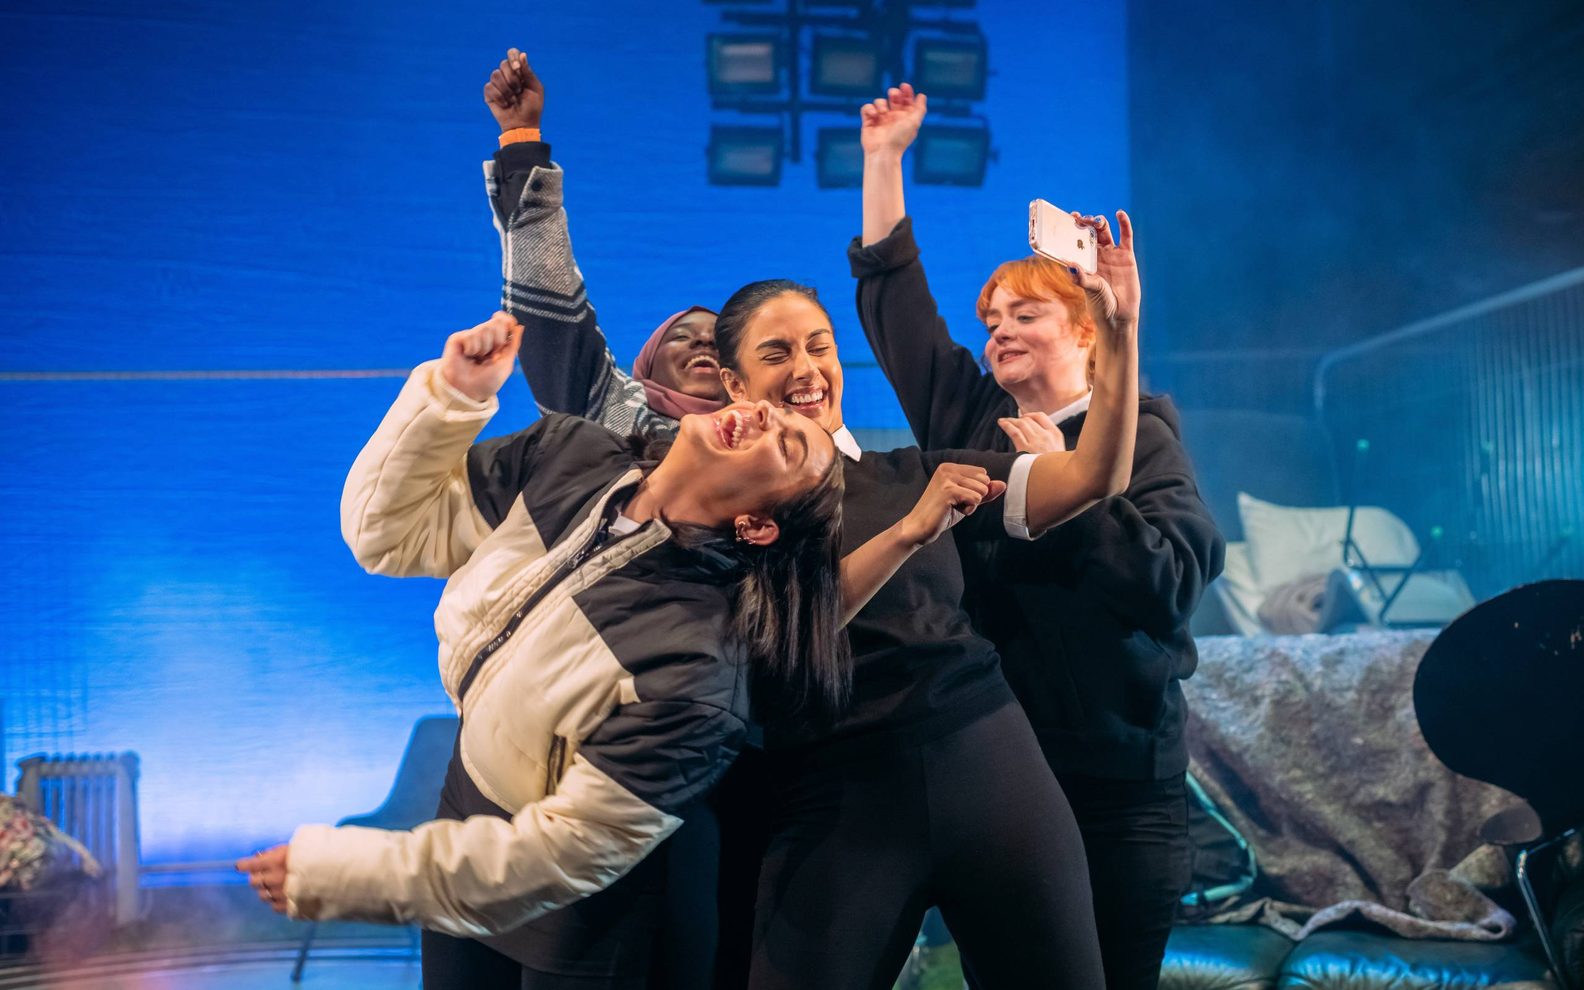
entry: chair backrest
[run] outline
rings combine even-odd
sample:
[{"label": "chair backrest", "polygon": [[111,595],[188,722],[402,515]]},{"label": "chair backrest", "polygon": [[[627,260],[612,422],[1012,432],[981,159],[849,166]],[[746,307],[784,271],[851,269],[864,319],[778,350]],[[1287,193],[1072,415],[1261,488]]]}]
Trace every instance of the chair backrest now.
[{"label": "chair backrest", "polygon": [[1553,580],[1522,586],[1472,608],[1441,632],[1423,657],[1414,679],[1413,702],[1420,729],[1432,752],[1452,771],[1507,789],[1528,801],[1550,832],[1584,822],[1584,790],[1578,787],[1584,739],[1584,580]]},{"label": "chair backrest", "polygon": [[356,824],[389,829],[406,829],[433,818],[460,724],[456,716],[429,716],[418,720],[410,736],[391,789],[382,805],[372,813],[358,818]]},{"label": "chair backrest", "polygon": [[136,786],[140,762],[135,752],[115,754],[35,755],[19,760],[18,796],[29,806],[55,823],[65,833],[80,842],[103,868],[114,923],[121,926],[137,919],[139,912],[139,843]]}]

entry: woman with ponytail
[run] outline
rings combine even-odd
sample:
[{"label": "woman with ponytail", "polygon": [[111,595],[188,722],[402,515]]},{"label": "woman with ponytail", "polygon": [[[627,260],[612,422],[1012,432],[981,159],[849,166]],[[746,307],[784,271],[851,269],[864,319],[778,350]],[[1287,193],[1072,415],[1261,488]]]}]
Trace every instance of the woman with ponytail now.
[{"label": "woman with ponytail", "polygon": [[962,605],[964,586],[956,540],[936,539],[953,520],[949,514],[930,527],[920,512],[892,524],[897,506],[935,495],[974,514],[956,530],[963,540],[1030,539],[1127,486],[1137,412],[1137,352],[1133,324],[1105,318],[1104,307],[1136,295],[1137,284],[1077,274],[1071,278],[1096,305],[1096,391],[1078,448],[1037,454],[907,448],[864,453],[842,420],[843,375],[829,316],[811,288],[781,279],[754,283],[739,290],[720,310],[715,333],[727,390],[733,400],[776,403],[830,432],[845,462],[843,545],[860,548],[843,559],[844,608],[855,667],[850,704],[828,723],[784,721],[765,730],[775,797],[755,909],[750,988],[890,987],[913,944],[926,908],[938,905],[982,987],[1054,986],[1100,990],[1104,982],[1082,844],[1072,811],[1046,764],[1030,725],[1002,675],[995,649],[974,630]]}]

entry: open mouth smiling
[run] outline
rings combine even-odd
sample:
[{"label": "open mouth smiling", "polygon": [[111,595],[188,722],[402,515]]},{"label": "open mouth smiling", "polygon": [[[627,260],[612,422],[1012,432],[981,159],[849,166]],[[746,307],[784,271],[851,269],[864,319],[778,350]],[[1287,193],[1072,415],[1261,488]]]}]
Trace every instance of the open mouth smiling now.
[{"label": "open mouth smiling", "polygon": [[729,409],[713,419],[717,435],[724,447],[729,450],[738,449],[742,442],[749,423],[749,416],[735,409]]},{"label": "open mouth smiling", "polygon": [[826,397],[826,391],[822,388],[804,388],[788,393],[784,402],[785,407],[807,415],[812,415],[823,405]]},{"label": "open mouth smiling", "polygon": [[685,373],[692,373],[714,375],[719,373],[719,364],[716,358],[707,354],[698,354],[687,360],[682,368]]}]

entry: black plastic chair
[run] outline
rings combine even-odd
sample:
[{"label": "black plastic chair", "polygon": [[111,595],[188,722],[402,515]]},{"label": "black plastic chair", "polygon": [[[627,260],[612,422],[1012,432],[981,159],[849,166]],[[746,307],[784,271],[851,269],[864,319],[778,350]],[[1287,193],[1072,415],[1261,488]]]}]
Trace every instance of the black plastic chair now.
[{"label": "black plastic chair", "polygon": [[1414,678],[1414,707],[1422,734],[1433,753],[1454,772],[1504,788],[1526,802],[1493,816],[1481,829],[1482,838],[1505,849],[1513,862],[1514,878],[1561,990],[1576,990],[1577,982],[1549,924],[1533,879],[1539,855],[1555,852],[1584,825],[1584,790],[1578,786],[1584,760],[1584,580],[1550,580],[1519,587],[1471,609],[1448,626],[1429,647]]},{"label": "black plastic chair", "polygon": [[[374,811],[341,819],[337,826],[359,826],[396,830],[408,829],[434,818],[442,785],[459,728],[459,720],[453,716],[432,716],[419,719],[410,736],[391,789],[383,803]],[[309,951],[318,926],[318,922],[310,922],[301,944],[291,976],[292,982],[300,982]],[[416,949],[416,929],[409,929]]]}]

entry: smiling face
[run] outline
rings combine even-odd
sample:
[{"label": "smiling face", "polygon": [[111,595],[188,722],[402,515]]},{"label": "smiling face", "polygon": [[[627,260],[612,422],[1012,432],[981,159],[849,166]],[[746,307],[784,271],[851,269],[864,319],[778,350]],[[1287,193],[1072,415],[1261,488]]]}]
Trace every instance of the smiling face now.
[{"label": "smiling face", "polygon": [[688,415],[681,420],[676,442],[665,461],[680,457],[681,475],[693,490],[695,499],[713,520],[732,520],[742,515],[761,513],[814,487],[829,471],[836,452],[831,437],[811,421],[766,402],[737,402],[713,414]]},{"label": "smiling face", "polygon": [[985,347],[985,360],[1000,386],[1016,395],[1020,386],[1032,385],[1045,378],[1071,380],[1075,368],[1080,378],[1087,365],[1088,346],[1080,327],[1075,326],[1066,307],[1062,303],[1016,296],[1004,286],[996,286],[984,318],[990,338]]},{"label": "smiling face", "polygon": [[719,371],[719,360],[715,344],[716,316],[712,313],[696,310],[683,315],[665,331],[654,353],[649,377],[659,385],[702,399],[722,401],[726,398]]},{"label": "smiling face", "polygon": [[765,401],[795,412],[829,434],[842,426],[841,402],[843,378],[834,337],[827,314],[817,303],[796,292],[785,292],[768,300],[745,322],[736,350],[736,367],[722,371],[730,395],[734,401]]}]

